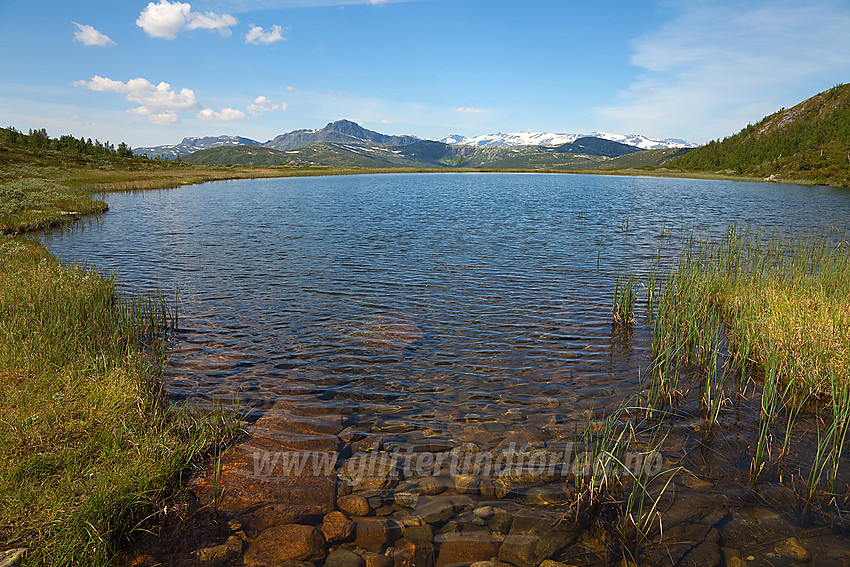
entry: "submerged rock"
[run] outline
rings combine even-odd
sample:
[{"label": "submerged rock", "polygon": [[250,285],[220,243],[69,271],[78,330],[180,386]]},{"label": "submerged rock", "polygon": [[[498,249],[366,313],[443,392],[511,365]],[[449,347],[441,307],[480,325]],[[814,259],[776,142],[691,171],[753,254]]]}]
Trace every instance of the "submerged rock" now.
[{"label": "submerged rock", "polygon": [[354,533],[355,523],[349,519],[341,512],[335,511],[325,516],[322,523],[321,530],[327,542],[331,543],[346,542],[353,539]]},{"label": "submerged rock", "polygon": [[406,539],[402,539],[397,541],[392,555],[394,563],[394,567],[434,567],[434,545],[430,542],[413,542]]},{"label": "submerged rock", "polygon": [[374,552],[381,552],[384,548],[393,543],[396,539],[401,538],[403,534],[401,526],[393,520],[386,518],[371,517],[367,518],[358,518],[356,522],[355,537],[354,544],[366,550]]},{"label": "submerged rock", "polygon": [[341,511],[351,516],[367,516],[371,511],[368,501],[365,497],[358,495],[346,495],[337,499],[336,504]]},{"label": "submerged rock", "polygon": [[779,542],[774,545],[774,551],[781,556],[787,559],[790,559],[797,562],[804,563],[811,561],[811,554],[807,548],[802,544],[798,538],[794,537],[791,537]]},{"label": "submerged rock", "polygon": [[510,531],[500,547],[498,555],[498,559],[520,566],[535,566],[554,555],[577,539],[576,534],[568,531],[553,518],[547,515],[527,510],[522,510],[514,516]]},{"label": "submerged rock", "polygon": [[326,557],[326,542],[322,533],[317,529],[311,526],[296,524],[287,524],[273,527],[260,534],[250,545],[244,557],[245,566],[254,567],[262,567],[278,565],[291,560],[300,561],[320,561]]},{"label": "submerged rock", "polygon": [[486,531],[481,532],[463,533],[440,536],[435,540],[439,545],[439,552],[436,562],[436,567],[454,567],[465,566],[472,562],[491,559],[497,555],[499,550],[499,542]]},{"label": "submerged rock", "polygon": [[324,564],[325,567],[366,567],[366,560],[362,557],[351,551],[343,548],[339,548],[329,553]]}]

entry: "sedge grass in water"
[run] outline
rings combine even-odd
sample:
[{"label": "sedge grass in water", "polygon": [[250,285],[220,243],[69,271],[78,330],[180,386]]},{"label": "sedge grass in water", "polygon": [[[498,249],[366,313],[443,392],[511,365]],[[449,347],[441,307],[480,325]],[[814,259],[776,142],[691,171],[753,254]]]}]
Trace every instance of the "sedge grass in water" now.
[{"label": "sedge grass in water", "polygon": [[161,395],[158,378],[159,354],[141,343],[154,346],[169,318],[165,304],[156,298],[124,300],[116,296],[113,281],[83,267],[65,268],[33,242],[0,235],[0,375],[0,531],[5,546],[29,548],[27,565],[109,565],[122,538],[166,507],[180,484],[180,477],[202,456],[235,435],[234,421],[222,415],[197,416],[169,406]]},{"label": "sedge grass in water", "polygon": [[[817,450],[807,484],[810,499],[821,487],[833,492],[850,421],[850,244],[845,239],[830,235],[802,238],[785,238],[731,226],[721,239],[702,238],[692,234],[678,265],[667,278],[653,323],[654,358],[649,387],[650,403],[657,407],[675,398],[680,372],[684,366],[695,366],[705,373],[704,406],[708,431],[716,425],[725,396],[727,372],[738,372],[744,385],[749,369],[757,369],[761,384],[759,432],[751,469],[753,483],[757,482],[771,457],[788,453],[797,419],[804,408],[815,411],[821,428]],[[784,431],[779,437],[780,446],[773,450],[773,426],[784,422]]]}]

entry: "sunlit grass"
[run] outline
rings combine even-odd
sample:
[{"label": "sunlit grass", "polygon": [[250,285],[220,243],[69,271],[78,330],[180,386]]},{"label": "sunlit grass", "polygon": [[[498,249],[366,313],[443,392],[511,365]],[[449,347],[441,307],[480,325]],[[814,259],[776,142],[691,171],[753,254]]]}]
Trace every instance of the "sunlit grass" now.
[{"label": "sunlit grass", "polygon": [[[740,385],[754,375],[760,378],[761,392],[759,428],[751,474],[754,483],[758,481],[771,455],[784,456],[789,452],[796,422],[804,408],[816,412],[823,428],[809,481],[810,498],[825,477],[829,490],[833,490],[850,420],[850,244],[843,238],[828,234],[803,238],[788,238],[731,227],[720,240],[692,235],[678,265],[667,278],[654,321],[654,359],[650,374],[649,397],[651,405],[657,409],[674,402],[679,394],[679,378],[683,367],[698,367],[705,376],[702,392],[706,431],[712,431],[719,418],[721,405],[733,395],[726,381],[730,374],[738,373]],[[772,450],[772,428],[782,416],[785,423],[781,449]]]},{"label": "sunlit grass", "polygon": [[155,349],[141,347],[143,343],[154,345],[169,317],[162,302],[155,298],[126,300],[116,294],[112,280],[82,267],[64,268],[36,243],[0,235],[0,386],[0,533],[8,545],[30,548],[28,565],[102,565],[110,562],[122,537],[163,509],[179,491],[181,478],[203,454],[231,441],[235,432],[234,421],[222,415],[193,415],[184,410],[172,408],[163,398],[159,381],[160,356]]}]

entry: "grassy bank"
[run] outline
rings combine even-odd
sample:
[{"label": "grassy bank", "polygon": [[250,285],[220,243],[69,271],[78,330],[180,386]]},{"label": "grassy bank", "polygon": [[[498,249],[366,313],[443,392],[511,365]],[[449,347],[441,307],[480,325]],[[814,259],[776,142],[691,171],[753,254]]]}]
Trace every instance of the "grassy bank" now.
[{"label": "grassy bank", "polygon": [[233,422],[221,416],[200,417],[169,407],[162,396],[157,378],[160,360],[155,348],[167,319],[166,307],[157,300],[124,300],[116,296],[113,281],[87,269],[62,267],[39,244],[0,234],[0,330],[0,547],[29,547],[28,565],[108,565],[121,538],[172,501],[182,477],[200,457],[233,438]]},{"label": "grassy bank", "polygon": [[703,383],[699,385],[705,431],[708,435],[722,420],[721,409],[737,395],[747,395],[747,389],[760,398],[759,432],[752,457],[751,481],[756,484],[770,467],[781,463],[792,447],[798,420],[802,415],[814,416],[817,427],[817,447],[806,484],[809,498],[821,489],[833,493],[850,423],[850,244],[842,237],[832,234],[802,238],[787,238],[731,227],[720,240],[692,236],[681,259],[662,287],[654,320],[654,361],[649,383],[649,404],[657,410],[676,403],[684,388],[679,383],[683,370],[697,367]]}]

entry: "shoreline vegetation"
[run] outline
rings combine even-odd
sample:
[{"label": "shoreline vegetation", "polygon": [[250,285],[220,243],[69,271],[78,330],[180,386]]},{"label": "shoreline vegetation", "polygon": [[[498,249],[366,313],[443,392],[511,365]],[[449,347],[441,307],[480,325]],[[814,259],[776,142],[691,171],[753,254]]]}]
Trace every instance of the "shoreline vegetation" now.
[{"label": "shoreline vegetation", "polygon": [[[182,489],[194,465],[229,446],[240,434],[235,417],[218,414],[201,415],[168,405],[159,382],[162,360],[160,348],[174,314],[160,297],[130,298],[116,293],[114,279],[80,266],[63,266],[25,233],[71,223],[84,216],[106,212],[106,204],[95,196],[108,192],[164,189],[218,180],[383,173],[571,173],[763,181],[734,175],[666,169],[598,170],[594,171],[445,169],[390,169],[203,166],[123,156],[108,144],[86,144],[51,150],[46,133],[33,145],[0,144],[0,326],[4,335],[0,347],[0,531],[3,548],[29,548],[28,565],[110,564],[124,539],[181,503]],[[804,404],[819,400],[826,412],[843,415],[826,433],[822,457],[809,485],[811,493],[834,479],[850,420],[850,394],[834,370],[813,377],[811,388],[790,388],[795,361],[780,360],[764,346],[773,339],[746,334],[760,301],[771,300],[793,319],[775,322],[770,328],[794,328],[794,293],[809,298],[799,306],[817,308],[832,297],[847,298],[846,258],[834,272],[836,281],[822,282],[815,276],[826,268],[812,264],[788,264],[797,271],[768,281],[762,272],[740,272],[738,261],[757,268],[765,257],[746,235],[733,234],[719,244],[698,243],[666,283],[668,292],[653,288],[662,304],[656,316],[675,337],[656,331],[656,361],[649,405],[661,410],[677,396],[677,367],[717,357],[716,326],[732,329],[733,363],[765,366],[765,437],[772,424],[785,420],[792,425]],[[706,415],[711,420],[729,397],[721,381],[706,383]],[[823,350],[836,347],[846,369],[847,342],[823,341],[813,347],[831,370],[834,357]],[[708,259],[726,267],[735,258],[733,272],[693,275]],[[695,317],[672,317],[682,310],[680,287],[692,295]],[[619,322],[627,326],[634,306],[635,281],[630,286]],[[846,312],[837,311],[840,320],[827,319],[809,327],[847,329]],[[753,462],[753,482],[764,476],[766,446]],[[810,242],[799,248],[807,259],[827,253]],[[705,334],[680,329],[688,321],[705,323]],[[778,247],[772,261],[789,254],[789,249]],[[793,412],[779,416],[783,401]],[[735,247],[729,256],[721,247]]]}]

